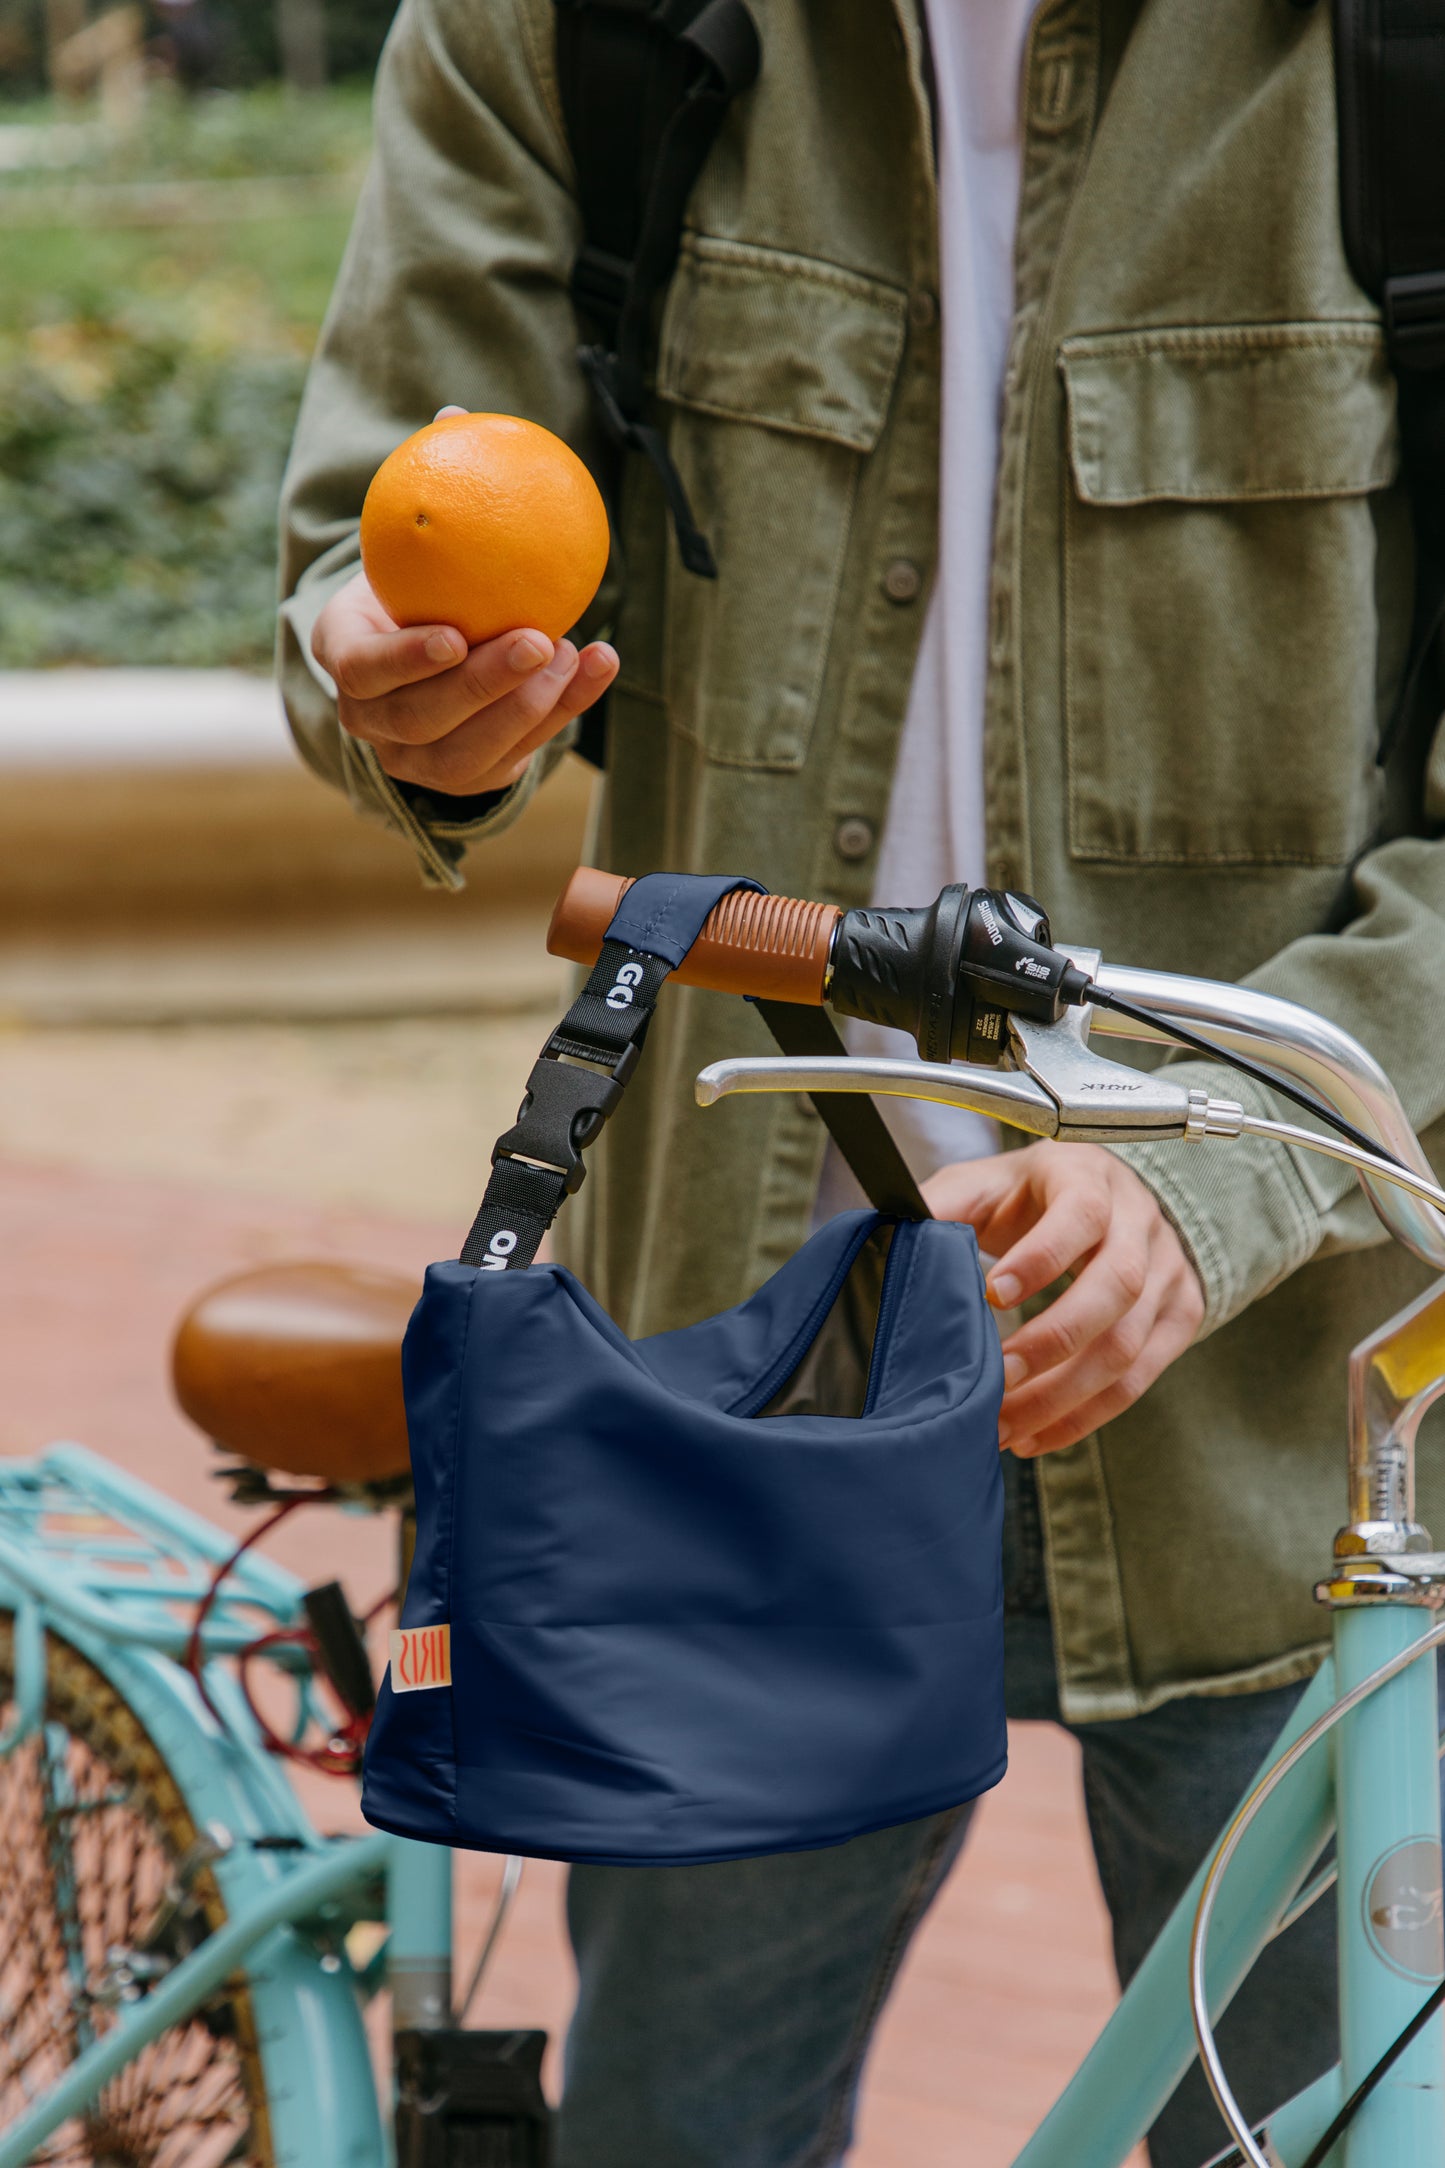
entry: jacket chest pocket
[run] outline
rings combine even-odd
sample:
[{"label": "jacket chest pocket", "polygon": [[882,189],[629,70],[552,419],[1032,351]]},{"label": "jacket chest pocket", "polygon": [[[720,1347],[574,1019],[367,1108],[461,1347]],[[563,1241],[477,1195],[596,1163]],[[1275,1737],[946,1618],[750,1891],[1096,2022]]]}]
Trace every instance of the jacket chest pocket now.
[{"label": "jacket chest pocket", "polygon": [[904,342],[905,298],[902,291],[808,258],[689,236],[671,287],[663,324],[657,386],[675,460],[699,524],[713,545],[719,576],[712,582],[687,573],[669,548],[662,653],[663,688],[671,724],[716,763],[751,768],[794,770],[806,758],[834,624],[860,465],[882,431]]},{"label": "jacket chest pocket", "polygon": [[1070,844],[1074,857],[1133,863],[1346,864],[1367,835],[1373,811],[1377,700],[1376,554],[1380,496],[1399,471],[1394,395],[1377,329],[1347,322],[1089,335],[1065,340],[1059,353],[1067,400],[1068,476],[1065,488],[1065,678]]}]

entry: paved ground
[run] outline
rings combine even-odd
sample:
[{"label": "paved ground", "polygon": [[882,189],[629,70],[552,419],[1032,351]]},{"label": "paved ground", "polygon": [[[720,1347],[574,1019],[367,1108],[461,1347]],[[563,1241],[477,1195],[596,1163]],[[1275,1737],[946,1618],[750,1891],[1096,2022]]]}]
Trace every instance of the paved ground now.
[{"label": "paved ground", "polygon": [[521,1008],[516,1014],[309,1025],[284,1022],[106,1030],[18,1028],[0,1035],[0,1152],[32,1163],[162,1179],[426,1219],[434,1217],[463,1232],[485,1185],[493,1138],[514,1119],[524,1080],[550,1026],[551,1010]]}]

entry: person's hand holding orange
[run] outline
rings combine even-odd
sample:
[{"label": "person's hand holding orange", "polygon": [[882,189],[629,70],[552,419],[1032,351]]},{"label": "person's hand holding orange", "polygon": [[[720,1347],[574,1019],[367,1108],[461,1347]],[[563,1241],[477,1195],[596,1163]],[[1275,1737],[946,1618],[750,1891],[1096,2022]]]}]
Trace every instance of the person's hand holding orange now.
[{"label": "person's hand holding orange", "polygon": [[559,441],[529,424],[448,407],[383,465],[369,493],[362,523],[363,568],[317,616],[312,653],[337,685],[339,721],[350,734],[374,746],[382,766],[392,778],[457,797],[504,789],[518,779],[532,753],[596,701],[617,675],[618,657],[604,642],[579,650],[563,635],[594,595],[607,560],[607,515],[584,467]]}]

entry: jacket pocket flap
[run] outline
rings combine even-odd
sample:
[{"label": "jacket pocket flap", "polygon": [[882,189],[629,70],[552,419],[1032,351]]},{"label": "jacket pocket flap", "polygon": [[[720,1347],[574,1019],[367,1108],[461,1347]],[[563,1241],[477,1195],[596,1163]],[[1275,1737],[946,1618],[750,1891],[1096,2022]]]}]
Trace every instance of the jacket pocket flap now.
[{"label": "jacket pocket flap", "polygon": [[902,290],[814,259],[696,236],[687,236],[664,314],[657,386],[664,399],[704,412],[826,439],[862,452],[872,450],[881,431],[904,343],[906,300]]},{"label": "jacket pocket flap", "polygon": [[1080,499],[1101,506],[1129,506],[1164,500],[1195,502],[1355,496],[1389,485],[1399,470],[1394,388],[1379,328],[1371,322],[1344,322],[1185,328],[1076,336],[1061,342],[1060,365],[1066,388],[1071,469]]}]

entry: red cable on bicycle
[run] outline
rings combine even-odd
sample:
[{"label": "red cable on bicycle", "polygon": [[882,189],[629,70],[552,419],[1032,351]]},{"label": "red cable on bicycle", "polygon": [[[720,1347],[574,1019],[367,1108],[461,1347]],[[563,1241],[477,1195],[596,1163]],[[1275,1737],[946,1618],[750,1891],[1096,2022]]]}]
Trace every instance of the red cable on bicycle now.
[{"label": "red cable on bicycle", "polygon": [[[310,1626],[280,1627],[260,1635],[236,1652],[240,1690],[267,1751],[326,1774],[355,1775],[370,1726],[370,1716],[349,1712],[320,1747],[306,1748],[278,1733],[255,1698],[250,1685],[250,1666],[258,1657],[281,1646],[297,1647],[313,1659],[313,1670],[327,1675],[322,1651]],[[301,1504],[329,1501],[336,1494],[328,1489],[297,1491],[284,1497],[273,1512],[252,1530],[212,1574],[208,1589],[197,1610],[183,1660],[205,1709],[222,1729],[225,1721],[210,1694],[204,1675],[204,1629],[225,1581],[241,1557]],[[365,1613],[359,1623],[364,1627],[397,1598],[397,1590],[387,1590]]]},{"label": "red cable on bicycle", "polygon": [[332,1730],[320,1747],[306,1747],[277,1733],[251,1693],[249,1673],[251,1663],[279,1645],[299,1647],[313,1655],[319,1654],[316,1638],[308,1628],[283,1628],[259,1637],[237,1653],[241,1690],[267,1750],[279,1757],[330,1775],[355,1776],[360,1766],[361,1753],[370,1727],[370,1716],[348,1715],[340,1726]]},{"label": "red cable on bicycle", "polygon": [[225,1721],[213,1702],[204,1678],[203,1631],[225,1581],[241,1558],[264,1536],[277,1526],[300,1504],[315,1494],[299,1491],[286,1497],[268,1517],[249,1532],[228,1557],[213,1571],[208,1589],[197,1609],[183,1659],[184,1667],[192,1678],[204,1707],[217,1725],[224,1729]]}]

